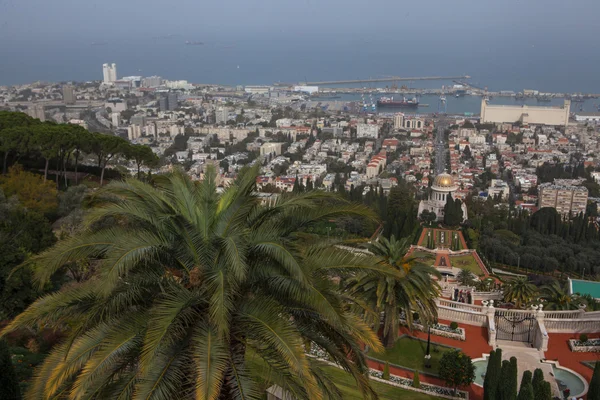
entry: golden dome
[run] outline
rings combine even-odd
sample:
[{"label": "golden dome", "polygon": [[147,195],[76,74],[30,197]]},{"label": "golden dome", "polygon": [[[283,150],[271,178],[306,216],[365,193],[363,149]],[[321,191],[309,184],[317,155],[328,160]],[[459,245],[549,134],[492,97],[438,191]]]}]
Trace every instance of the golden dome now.
[{"label": "golden dome", "polygon": [[434,180],[433,185],[442,188],[451,188],[455,186],[454,180],[452,176],[451,175],[446,173],[442,173],[442,174],[437,175]]}]

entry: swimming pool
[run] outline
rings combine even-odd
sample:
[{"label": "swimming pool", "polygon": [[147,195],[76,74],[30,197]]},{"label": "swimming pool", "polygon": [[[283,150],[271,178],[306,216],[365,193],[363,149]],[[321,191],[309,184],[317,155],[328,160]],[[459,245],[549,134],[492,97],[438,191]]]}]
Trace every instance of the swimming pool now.
[{"label": "swimming pool", "polygon": [[553,373],[559,387],[562,393],[567,387],[570,391],[569,398],[582,396],[585,390],[585,384],[582,380],[582,378],[569,370],[559,367],[553,366]]}]

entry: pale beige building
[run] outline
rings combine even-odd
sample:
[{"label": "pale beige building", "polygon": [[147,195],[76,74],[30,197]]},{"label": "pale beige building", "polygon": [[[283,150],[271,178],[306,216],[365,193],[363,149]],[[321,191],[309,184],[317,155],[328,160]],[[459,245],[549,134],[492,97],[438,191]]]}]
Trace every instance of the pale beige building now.
[{"label": "pale beige building", "polygon": [[404,114],[402,113],[398,113],[394,115],[394,128],[395,130],[402,129],[404,126]]},{"label": "pale beige building", "polygon": [[271,154],[277,155],[281,155],[282,151],[282,147],[283,143],[279,143],[274,142],[270,143],[264,143],[260,148],[260,155],[263,156]]},{"label": "pale beige building", "polygon": [[585,213],[587,204],[588,194],[587,188],[580,186],[571,186],[559,185],[551,183],[546,183],[538,185],[539,199],[539,208],[548,207],[555,208],[558,213],[564,215],[575,215],[581,213]]},{"label": "pale beige building", "polygon": [[495,123],[518,122],[533,124],[538,124],[558,126],[566,126],[569,120],[570,104],[570,100],[565,100],[563,107],[545,107],[521,105],[489,105],[486,99],[482,99],[481,108],[481,123]]}]

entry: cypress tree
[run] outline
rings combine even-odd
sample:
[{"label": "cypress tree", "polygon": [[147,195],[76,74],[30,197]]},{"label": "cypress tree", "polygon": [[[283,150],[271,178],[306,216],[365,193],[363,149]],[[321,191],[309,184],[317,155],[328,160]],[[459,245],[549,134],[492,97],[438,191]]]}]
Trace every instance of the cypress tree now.
[{"label": "cypress tree", "polygon": [[534,396],[532,382],[532,375],[531,371],[526,370],[523,374],[520,386],[520,390],[518,395],[517,400],[533,400]]},{"label": "cypress tree", "polygon": [[495,400],[499,378],[499,373],[501,372],[497,368],[496,362],[499,356],[497,352],[501,350],[499,349],[497,350],[492,350],[488,359],[488,363],[484,380],[483,389],[484,387],[484,400]]},{"label": "cypress tree", "polygon": [[415,370],[415,373],[414,373],[412,386],[416,388],[420,388],[420,384],[419,371],[417,370]]},{"label": "cypress tree", "polygon": [[[541,391],[539,397],[533,397],[537,400],[537,399],[542,400],[552,400],[553,397],[550,383],[546,381],[542,381],[541,387]],[[587,400],[590,400],[589,396]]]},{"label": "cypress tree", "polygon": [[590,384],[587,396],[588,400],[600,400],[600,361],[597,361],[594,370]]},{"label": "cypress tree", "polygon": [[8,346],[4,340],[0,340],[0,399],[13,400],[17,400],[21,399],[20,389],[17,377],[11,359],[11,355]]},{"label": "cypress tree", "polygon": [[388,362],[386,362],[384,366],[382,375],[382,379],[387,380],[391,379],[390,378],[390,367]]},{"label": "cypress tree", "polygon": [[543,393],[544,380],[543,371],[539,368],[535,370],[533,374],[532,385],[534,393],[534,399],[537,400],[541,400],[543,397],[542,391]]},{"label": "cypress tree", "polygon": [[517,396],[518,388],[518,376],[517,361],[516,357],[511,357],[509,363],[509,368],[508,379],[505,383],[503,380],[503,385],[507,386],[503,400],[516,400]]},{"label": "cypress tree", "polygon": [[503,360],[501,365],[500,378],[497,388],[496,400],[503,400],[507,398],[506,394],[507,392],[507,383],[509,379],[510,373],[510,361],[506,360]]}]

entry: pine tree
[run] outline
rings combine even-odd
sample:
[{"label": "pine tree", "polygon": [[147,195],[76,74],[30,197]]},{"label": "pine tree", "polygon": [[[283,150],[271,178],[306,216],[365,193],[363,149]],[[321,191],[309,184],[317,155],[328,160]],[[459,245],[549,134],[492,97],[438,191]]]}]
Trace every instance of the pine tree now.
[{"label": "pine tree", "polygon": [[600,361],[597,361],[594,370],[590,384],[587,396],[587,400],[600,400]]},{"label": "pine tree", "polygon": [[520,390],[518,395],[517,400],[533,400],[534,396],[532,382],[532,375],[531,371],[524,371],[520,386]]},{"label": "pine tree", "polygon": [[532,382],[532,385],[534,393],[534,399],[537,400],[541,400],[543,397],[542,391],[543,393],[544,379],[543,372],[542,370],[538,368],[538,369],[534,370]]},{"label": "pine tree", "polygon": [[17,400],[21,399],[21,395],[17,377],[11,359],[11,355],[8,346],[4,340],[0,340],[0,399],[13,400]]}]

